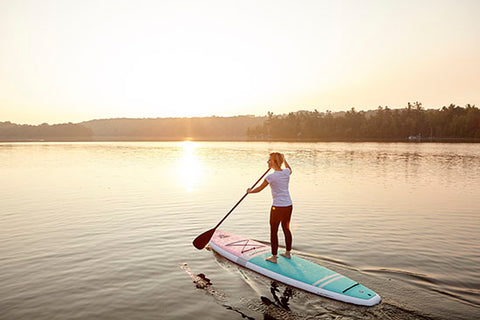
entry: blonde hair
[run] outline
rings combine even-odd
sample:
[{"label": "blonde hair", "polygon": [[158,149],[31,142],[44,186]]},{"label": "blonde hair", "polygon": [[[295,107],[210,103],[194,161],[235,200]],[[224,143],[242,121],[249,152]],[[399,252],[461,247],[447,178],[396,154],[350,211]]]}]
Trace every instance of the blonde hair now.
[{"label": "blonde hair", "polygon": [[283,158],[281,154],[277,152],[273,152],[269,154],[271,158],[271,159],[280,169],[283,162]]}]

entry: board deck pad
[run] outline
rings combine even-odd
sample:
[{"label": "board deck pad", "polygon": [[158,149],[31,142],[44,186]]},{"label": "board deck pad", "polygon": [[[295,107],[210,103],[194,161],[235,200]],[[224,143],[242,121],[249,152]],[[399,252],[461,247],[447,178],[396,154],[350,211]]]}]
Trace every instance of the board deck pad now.
[{"label": "board deck pad", "polygon": [[210,247],[216,252],[230,260],[242,266],[289,285],[323,296],[342,301],[359,305],[373,306],[381,301],[380,296],[373,291],[351,279],[320,265],[294,255],[289,259],[279,255],[277,265],[264,259],[271,255],[270,246],[244,237],[221,230],[216,231],[209,243]]}]

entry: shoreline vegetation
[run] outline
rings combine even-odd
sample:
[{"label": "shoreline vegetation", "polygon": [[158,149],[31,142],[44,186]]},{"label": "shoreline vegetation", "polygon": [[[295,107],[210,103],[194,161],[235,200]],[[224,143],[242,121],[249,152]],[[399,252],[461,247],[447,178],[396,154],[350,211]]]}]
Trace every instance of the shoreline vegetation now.
[{"label": "shoreline vegetation", "polygon": [[415,102],[402,109],[391,109],[387,107],[379,107],[375,110],[357,111],[353,108],[345,112],[298,111],[279,115],[268,112],[267,116],[261,117],[250,115],[227,117],[159,118],[133,119],[125,118],[92,120],[79,123],[28,125],[21,125],[8,122],[0,122],[0,142],[37,142],[136,141],[175,141],[184,140],[207,141],[273,141],[296,142],[473,142],[480,142],[480,109],[470,104],[462,107],[451,104],[440,109],[424,109],[421,103]]}]

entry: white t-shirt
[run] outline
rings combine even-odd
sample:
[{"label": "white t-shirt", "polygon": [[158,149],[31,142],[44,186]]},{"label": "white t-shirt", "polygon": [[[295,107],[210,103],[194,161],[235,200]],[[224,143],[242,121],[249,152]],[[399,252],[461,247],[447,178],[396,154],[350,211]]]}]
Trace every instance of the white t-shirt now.
[{"label": "white t-shirt", "polygon": [[291,170],[287,168],[280,171],[275,171],[266,177],[266,181],[270,184],[273,200],[273,206],[284,207],[292,205],[292,201],[290,196],[288,186],[289,188],[289,183]]}]

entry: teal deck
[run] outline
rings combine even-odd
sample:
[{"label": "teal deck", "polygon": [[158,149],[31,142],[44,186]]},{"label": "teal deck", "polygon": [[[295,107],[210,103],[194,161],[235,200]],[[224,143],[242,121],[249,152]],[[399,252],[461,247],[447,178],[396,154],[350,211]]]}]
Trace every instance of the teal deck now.
[{"label": "teal deck", "polygon": [[362,285],[325,267],[293,255],[290,260],[279,255],[277,265],[265,260],[269,253],[266,253],[252,258],[248,262],[286,277],[332,292],[348,296],[367,300],[376,295],[376,293]]}]

